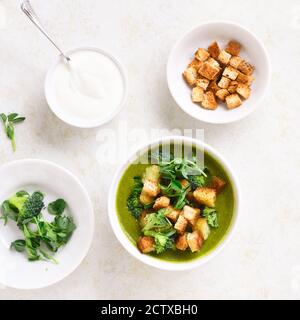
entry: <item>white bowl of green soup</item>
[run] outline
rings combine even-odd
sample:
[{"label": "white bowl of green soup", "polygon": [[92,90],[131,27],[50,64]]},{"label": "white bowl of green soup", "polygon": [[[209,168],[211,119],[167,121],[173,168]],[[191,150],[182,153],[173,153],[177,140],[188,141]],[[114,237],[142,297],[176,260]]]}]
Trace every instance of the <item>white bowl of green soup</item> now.
[{"label": "white bowl of green soup", "polygon": [[116,236],[125,249],[132,255],[146,264],[164,270],[188,270],[204,264],[221,251],[230,239],[236,227],[240,204],[240,189],[238,181],[232,169],[226,160],[213,148],[201,141],[186,137],[172,136],[153,141],[137,150],[117,171],[110,190],[108,209],[111,225]]}]

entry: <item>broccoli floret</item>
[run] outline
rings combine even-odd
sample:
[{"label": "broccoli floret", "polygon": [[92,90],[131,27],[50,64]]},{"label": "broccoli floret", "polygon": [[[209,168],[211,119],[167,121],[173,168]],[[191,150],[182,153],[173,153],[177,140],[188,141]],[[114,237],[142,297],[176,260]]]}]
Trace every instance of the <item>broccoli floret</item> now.
[{"label": "broccoli floret", "polygon": [[27,193],[23,192],[19,192],[8,200],[10,206],[17,211],[18,218],[18,222],[24,221],[26,219],[30,219],[40,214],[42,209],[44,208],[44,201],[43,203],[44,198],[43,194],[40,192],[34,192],[31,196]]},{"label": "broccoli floret", "polygon": [[166,209],[161,209],[156,213],[152,213],[146,216],[146,223],[143,229],[143,232],[150,231],[152,231],[162,233],[167,233],[173,230],[174,230],[172,225],[169,220],[165,217],[164,212],[165,214]]},{"label": "broccoli floret", "polygon": [[175,230],[165,234],[152,231],[148,231],[144,232],[144,235],[147,236],[153,237],[155,241],[155,250],[157,254],[160,254],[170,249],[174,249],[174,236],[176,232]]},{"label": "broccoli floret", "polygon": [[219,227],[218,218],[218,213],[216,209],[212,208],[205,207],[202,213],[203,216],[207,219],[208,225],[212,227],[213,228],[217,228]]},{"label": "broccoli floret", "polygon": [[135,181],[133,189],[127,199],[127,207],[130,212],[135,219],[139,219],[140,215],[144,208],[143,204],[140,201],[140,196],[142,191],[143,185],[141,178],[137,177],[133,179],[135,180]]},{"label": "broccoli floret", "polygon": [[142,231],[143,231],[144,235],[152,237],[155,239],[155,250],[157,254],[162,253],[170,249],[174,248],[174,236],[176,232],[171,223],[165,216],[165,209],[161,209],[156,213],[152,213],[146,216],[146,224]]},{"label": "broccoli floret", "polygon": [[203,187],[205,184],[205,176],[201,175],[190,175],[189,177],[188,175],[188,180],[192,189],[195,190],[199,187]]}]

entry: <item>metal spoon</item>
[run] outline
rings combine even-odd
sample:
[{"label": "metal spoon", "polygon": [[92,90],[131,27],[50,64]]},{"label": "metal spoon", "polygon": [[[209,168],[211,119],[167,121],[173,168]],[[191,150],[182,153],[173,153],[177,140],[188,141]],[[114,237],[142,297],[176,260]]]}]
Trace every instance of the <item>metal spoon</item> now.
[{"label": "metal spoon", "polygon": [[56,48],[61,54],[65,59],[69,63],[71,59],[59,48],[49,35],[45,30],[40,22],[38,17],[34,11],[31,5],[30,1],[24,1],[21,5],[21,9],[34,24],[47,38]]}]

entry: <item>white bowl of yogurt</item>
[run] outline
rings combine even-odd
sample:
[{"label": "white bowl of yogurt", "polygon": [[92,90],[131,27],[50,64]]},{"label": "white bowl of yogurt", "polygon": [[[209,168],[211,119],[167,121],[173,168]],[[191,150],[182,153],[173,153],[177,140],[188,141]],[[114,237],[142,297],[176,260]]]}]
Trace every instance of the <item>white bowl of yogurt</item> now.
[{"label": "white bowl of yogurt", "polygon": [[73,126],[83,128],[91,128],[100,126],[110,121],[117,115],[124,105],[127,97],[127,79],[123,67],[117,59],[106,51],[96,48],[87,47],[80,48],[67,52],[67,56],[71,59],[68,63],[61,55],[51,67],[47,74],[45,85],[45,91],[46,99],[50,108],[56,116],[66,123]]}]

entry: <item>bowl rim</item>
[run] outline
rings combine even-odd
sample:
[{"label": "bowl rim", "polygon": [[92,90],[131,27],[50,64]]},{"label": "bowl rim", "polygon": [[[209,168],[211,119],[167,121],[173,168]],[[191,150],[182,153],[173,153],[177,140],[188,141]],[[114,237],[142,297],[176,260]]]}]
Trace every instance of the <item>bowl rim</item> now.
[{"label": "bowl rim", "polygon": [[41,289],[49,287],[60,282],[72,274],[82,263],[90,251],[95,231],[95,219],[94,208],[92,202],[88,193],[86,189],[82,183],[77,176],[76,176],[70,171],[62,166],[57,164],[54,162],[47,160],[35,158],[25,158],[11,161],[3,164],[0,167],[1,170],[11,166],[20,165],[24,163],[36,164],[37,163],[55,168],[55,169],[59,170],[70,177],[73,181],[77,183],[88,205],[87,211],[91,213],[90,219],[91,227],[91,231],[89,235],[87,235],[88,241],[87,241],[84,249],[81,253],[81,255],[76,264],[69,268],[68,272],[49,283],[41,285],[35,285],[30,287],[24,286],[11,285],[6,283],[1,283],[10,288],[16,289],[29,290]]},{"label": "bowl rim", "polygon": [[[256,36],[251,30],[241,24],[234,21],[226,20],[209,20],[195,26],[191,28],[180,37],[172,48],[169,55],[167,63],[166,70],[167,85],[170,93],[177,105],[187,114],[193,118],[205,123],[214,124],[227,124],[236,122],[241,120],[245,118],[254,112],[258,108],[262,101],[265,97],[269,89],[271,81],[271,63],[269,55],[265,45],[264,44],[261,39]],[[253,104],[252,102],[251,109],[246,113],[242,113],[238,116],[232,119],[227,119],[225,118],[216,120],[210,119],[204,119],[201,117],[196,116],[194,112],[185,107],[178,101],[177,97],[173,93],[170,76],[171,70],[171,61],[178,47],[185,38],[196,30],[202,27],[209,25],[216,25],[218,24],[223,24],[230,25],[238,29],[241,29],[250,35],[259,45],[263,53],[263,59],[265,59],[267,71],[266,75],[265,88],[263,92]]]},{"label": "bowl rim", "polygon": [[[109,191],[108,204],[108,213],[111,226],[115,235],[118,240],[128,253],[143,263],[161,270],[174,271],[180,271],[189,270],[204,265],[219,253],[230,241],[237,227],[240,214],[241,200],[241,188],[237,176],[228,162],[216,149],[202,141],[193,138],[181,136],[166,136],[166,137],[155,139],[142,145],[133,152],[128,159],[121,164],[115,174]],[[230,227],[219,244],[204,256],[185,262],[174,262],[161,260],[141,253],[138,250],[126,235],[119,221],[116,206],[116,198],[120,180],[128,167],[136,158],[137,153],[143,150],[147,150],[152,145],[162,144],[171,140],[178,143],[188,143],[197,147],[202,148],[208,153],[213,156],[216,161],[219,162],[227,174],[231,181],[234,193],[234,212]]]},{"label": "bowl rim", "polygon": [[66,56],[67,55],[80,51],[85,50],[90,51],[94,51],[102,54],[109,58],[117,67],[120,72],[123,81],[124,91],[122,100],[119,105],[115,110],[108,118],[102,119],[95,123],[91,124],[82,124],[79,122],[71,121],[60,114],[56,111],[60,108],[56,106],[59,104],[55,102],[55,100],[51,94],[51,81],[52,75],[56,67],[61,61],[62,55],[57,56],[57,57],[51,65],[47,72],[44,85],[44,91],[47,103],[50,109],[59,119],[65,123],[74,127],[81,128],[95,128],[101,126],[110,122],[114,118],[118,115],[125,105],[127,101],[128,97],[128,79],[127,74],[123,65],[117,57],[108,51],[104,49],[91,46],[85,46],[83,47],[75,48],[70,50],[66,52]]}]

